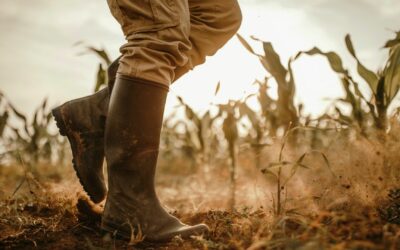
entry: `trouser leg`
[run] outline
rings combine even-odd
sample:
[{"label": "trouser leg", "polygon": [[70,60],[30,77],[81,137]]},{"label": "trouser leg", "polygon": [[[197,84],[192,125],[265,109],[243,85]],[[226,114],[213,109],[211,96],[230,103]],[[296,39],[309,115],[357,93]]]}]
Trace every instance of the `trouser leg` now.
[{"label": "trouser leg", "polygon": [[102,229],[116,233],[128,239],[140,229],[148,241],[164,241],[178,235],[185,237],[206,232],[208,228],[204,225],[189,226],[182,223],[176,218],[168,214],[158,200],[154,186],[154,177],[156,170],[158,151],[164,107],[167,94],[168,85],[173,81],[175,68],[185,65],[188,61],[187,51],[192,47],[189,38],[189,23],[188,6],[186,1],[176,0],[163,1],[161,0],[145,1],[109,0],[110,4],[117,4],[114,15],[120,23],[129,42],[121,48],[122,56],[115,85],[111,96],[105,132],[105,152],[109,176],[109,191],[102,219]]},{"label": "trouser leg", "polygon": [[122,59],[121,57],[118,73],[126,76],[140,78],[160,83],[169,86],[175,78],[175,69],[186,65],[189,61],[188,53],[191,49],[191,42],[189,38],[190,32],[190,19],[189,8],[187,0],[152,0],[148,1],[140,0],[108,0],[111,11],[121,26],[126,37],[127,43],[121,47]]},{"label": "trouser leg", "polygon": [[190,22],[190,34],[189,39],[193,47],[188,52],[188,63],[181,67],[177,67],[175,70],[175,77],[174,81],[178,79],[190,70],[199,65],[204,63],[207,56],[212,56],[235,34],[241,25],[242,17],[240,8],[238,4],[237,0],[226,0],[222,1],[210,0],[189,0]]},{"label": "trouser leg", "polygon": [[[126,53],[124,59],[120,61],[121,56],[111,64],[108,70],[108,88],[86,98],[82,98],[61,106],[55,111],[63,109],[55,115],[60,130],[70,138],[74,157],[74,165],[83,186],[93,201],[99,202],[106,196],[106,190],[102,173],[102,160],[104,156],[102,147],[78,147],[77,136],[72,136],[73,130],[63,123],[75,128],[77,134],[95,133],[99,135],[85,140],[95,145],[97,141],[103,139],[104,122],[107,112],[109,99],[106,95],[107,90],[110,94],[112,89],[120,63],[122,63],[120,73],[127,75],[140,75],[144,78],[149,78],[161,73],[156,79],[162,78],[165,84],[172,79],[174,81],[191,69],[205,61],[206,56],[211,56],[235,34],[240,25],[241,19],[240,9],[236,0],[215,1],[211,0],[189,0],[188,4],[177,1],[178,5],[163,7],[158,5],[142,3],[137,5],[125,0],[109,0],[110,6],[115,17],[116,16],[128,37],[135,38],[122,48],[122,52]],[[142,51],[137,48],[146,44],[146,37],[150,37],[151,44],[148,56],[147,50]],[[168,16],[165,12],[172,10],[181,10],[180,17],[174,16],[168,21]],[[130,7],[137,12],[144,10],[143,18],[134,17]],[[161,38],[165,39],[161,45],[155,45],[155,41]],[[151,33],[145,36],[140,35],[141,30]],[[154,11],[162,14],[157,18],[153,17]],[[160,61],[156,60],[159,54],[164,59]],[[158,48],[162,48],[164,52],[153,51]],[[165,66],[165,58],[169,58],[169,62]],[[139,58],[137,64],[133,59]],[[174,36],[178,37],[176,42]],[[190,18],[190,28],[188,22]],[[160,71],[156,68],[160,66]]]},{"label": "trouser leg", "polygon": [[[226,0],[222,1],[208,0],[193,0],[183,1],[172,9],[181,14],[181,18],[171,20],[169,25],[173,25],[179,22],[178,26],[158,31],[160,35],[158,41],[162,44],[154,47],[163,48],[170,48],[165,50],[178,59],[175,63],[169,63],[169,67],[164,65],[165,60],[160,61],[152,56],[147,55],[148,59],[154,59],[153,64],[149,65],[150,61],[146,61],[143,65],[141,60],[134,61],[135,56],[141,58],[141,53],[137,52],[133,52],[137,46],[146,45],[146,38],[136,35],[137,39],[143,42],[130,41],[133,25],[129,25],[126,19],[135,14],[127,15],[129,5],[125,4],[118,5],[111,0],[109,0],[111,10],[118,20],[126,25],[122,25],[124,31],[129,42],[121,48],[121,52],[126,54],[124,58],[121,62],[119,73],[126,75],[139,77],[142,75],[144,79],[150,79],[155,77],[150,74],[157,72],[163,72],[167,69],[171,70],[171,66],[175,65],[173,72],[169,72],[171,82],[175,81],[190,70],[199,65],[205,62],[206,57],[214,55],[239,29],[242,19],[241,11],[239,6],[237,0]],[[154,70],[154,66],[162,66],[160,70]],[[143,30],[149,29],[149,26],[144,25]],[[168,53],[161,53],[164,57],[168,57]],[[158,19],[165,20],[162,14]],[[169,26],[166,24],[160,24],[158,28],[162,26]],[[165,41],[159,41],[162,37]],[[170,42],[175,39],[179,41]],[[164,76],[169,74],[162,73]]]}]

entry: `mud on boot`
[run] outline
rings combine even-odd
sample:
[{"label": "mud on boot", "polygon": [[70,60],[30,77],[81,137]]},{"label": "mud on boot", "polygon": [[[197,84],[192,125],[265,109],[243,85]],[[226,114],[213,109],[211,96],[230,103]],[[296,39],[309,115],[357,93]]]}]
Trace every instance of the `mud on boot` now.
[{"label": "mud on boot", "polygon": [[103,171],[104,151],[104,130],[106,115],[105,111],[108,109],[103,106],[108,106],[109,93],[107,87],[93,95],[70,101],[52,110],[52,113],[55,119],[57,127],[59,128],[60,134],[67,137],[71,147],[73,159],[72,162],[77,175],[84,189],[95,204],[105,199],[107,191],[105,184]]},{"label": "mud on boot", "polygon": [[184,238],[194,235],[198,235],[208,231],[208,227],[203,224],[189,226],[184,224],[166,211],[160,203],[155,191],[154,180],[156,169],[162,123],[165,103],[169,87],[161,84],[141,79],[119,76],[116,81],[111,97],[105,135],[105,151],[108,168],[109,191],[102,218],[102,229],[128,239],[134,234],[141,232],[145,240],[154,242],[167,241],[178,235]]},{"label": "mud on boot", "polygon": [[104,200],[107,192],[103,172],[104,150],[104,136],[105,122],[108,110],[109,98],[116,78],[120,57],[119,57],[107,68],[108,82],[108,86],[92,95],[70,101],[52,110],[52,113],[55,119],[61,135],[67,136],[70,144],[73,158],[73,165],[81,184],[93,202],[98,203]]}]

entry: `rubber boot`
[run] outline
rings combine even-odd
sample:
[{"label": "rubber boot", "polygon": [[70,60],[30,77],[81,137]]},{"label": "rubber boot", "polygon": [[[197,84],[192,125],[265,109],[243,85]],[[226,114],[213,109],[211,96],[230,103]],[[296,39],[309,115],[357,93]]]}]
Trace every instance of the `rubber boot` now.
[{"label": "rubber boot", "polygon": [[102,218],[102,229],[128,239],[133,235],[140,233],[145,236],[144,240],[154,242],[167,241],[176,236],[186,237],[208,231],[208,227],[204,224],[193,226],[186,225],[165,211],[156,195],[154,183],[164,109],[168,88],[163,85],[145,80],[118,76],[112,93],[105,133],[105,151],[109,177],[109,190]]},{"label": "rubber boot", "polygon": [[98,203],[104,200],[107,191],[104,179],[103,169],[104,153],[104,132],[106,117],[108,110],[109,98],[112,87],[115,81],[116,73],[118,68],[119,58],[111,64],[107,71],[108,75],[108,87],[105,88],[92,95],[70,101],[52,110],[52,113],[55,119],[61,135],[67,136],[71,147],[73,159],[73,165],[79,180],[84,189],[93,202]]}]

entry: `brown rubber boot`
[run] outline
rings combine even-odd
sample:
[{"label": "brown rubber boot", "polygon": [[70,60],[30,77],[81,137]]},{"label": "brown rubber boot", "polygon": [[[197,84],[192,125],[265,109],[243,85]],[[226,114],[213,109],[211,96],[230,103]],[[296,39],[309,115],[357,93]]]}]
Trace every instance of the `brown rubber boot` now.
[{"label": "brown rubber boot", "polygon": [[98,203],[105,199],[107,191],[105,184],[103,171],[104,151],[104,134],[105,122],[108,109],[110,91],[114,83],[119,62],[119,58],[112,63],[108,69],[108,87],[105,88],[92,95],[70,101],[52,110],[52,113],[55,119],[61,135],[67,136],[71,147],[73,158],[73,165],[81,184],[93,202]]},{"label": "brown rubber boot", "polygon": [[169,240],[176,236],[187,237],[204,233],[208,231],[208,227],[204,224],[193,226],[186,225],[170,214],[163,208],[155,192],[154,181],[164,109],[168,88],[160,84],[141,79],[118,76],[111,97],[105,135],[105,149],[109,178],[109,190],[102,218],[102,229],[128,239],[134,234],[141,232],[146,241],[160,242]]}]

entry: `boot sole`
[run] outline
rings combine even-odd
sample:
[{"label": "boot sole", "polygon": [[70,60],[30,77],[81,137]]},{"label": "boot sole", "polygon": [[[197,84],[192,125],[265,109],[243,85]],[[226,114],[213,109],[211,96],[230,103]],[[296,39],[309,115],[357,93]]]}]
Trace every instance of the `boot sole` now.
[{"label": "boot sole", "polygon": [[[200,235],[209,232],[209,228],[207,226],[203,225],[198,225],[193,227],[192,226],[192,230],[182,231],[179,233],[174,234],[176,235],[170,235],[165,237],[155,238],[149,238],[144,235],[143,236],[143,241],[147,242],[158,243],[163,243],[171,241],[174,237],[179,236],[185,239],[187,239],[191,237],[189,236]],[[103,218],[101,226],[101,229],[106,232],[110,233],[119,238],[127,240],[130,240],[132,236],[131,234],[126,232],[126,231],[121,230],[121,227],[116,225],[115,224],[105,220]],[[197,227],[197,232],[195,231],[195,227]]]},{"label": "boot sole", "polygon": [[81,175],[78,167],[76,163],[76,155],[78,154],[79,150],[79,145],[82,145],[79,143],[80,139],[78,133],[74,132],[66,123],[64,117],[62,109],[63,109],[64,105],[61,106],[56,108],[52,110],[52,114],[56,122],[56,126],[58,127],[59,131],[62,136],[66,136],[70,144],[72,152],[73,159],[72,160],[72,164],[80,183],[84,190],[88,195],[93,202],[98,203],[102,201],[106,197],[98,197],[97,195],[93,194],[89,191],[87,189],[88,184],[84,182],[84,181]]},{"label": "boot sole", "polygon": [[122,231],[117,229],[118,227],[112,223],[107,222],[103,220],[102,219],[101,228],[104,232],[110,233],[115,236],[122,239],[126,240],[130,240],[131,239],[131,235]]}]

